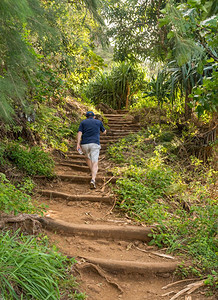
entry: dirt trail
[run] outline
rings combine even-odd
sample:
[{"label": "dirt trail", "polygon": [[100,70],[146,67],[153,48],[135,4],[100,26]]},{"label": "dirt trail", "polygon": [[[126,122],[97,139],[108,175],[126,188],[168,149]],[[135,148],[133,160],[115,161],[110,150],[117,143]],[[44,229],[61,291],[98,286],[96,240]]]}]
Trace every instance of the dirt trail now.
[{"label": "dirt trail", "polygon": [[[69,256],[75,257],[78,262],[76,266],[77,272],[77,280],[79,281],[81,290],[86,293],[88,300],[114,300],[118,299],[133,300],[148,300],[169,299],[177,292],[183,288],[186,282],[165,290],[161,288],[176,280],[173,274],[178,264],[177,260],[159,256],[162,252],[148,245],[151,228],[144,227],[135,223],[114,207],[115,199],[107,183],[115,184],[116,179],[112,175],[110,171],[110,162],[105,159],[105,153],[108,143],[112,143],[133,131],[138,130],[139,126],[130,120],[125,119],[125,114],[106,115],[109,121],[110,130],[107,135],[101,137],[102,150],[101,151],[96,190],[90,190],[89,186],[90,178],[90,173],[84,161],[84,157],[73,151],[63,158],[56,159],[56,168],[57,178],[51,182],[44,182],[41,186],[37,197],[39,201],[48,205],[44,225],[52,242],[58,245],[60,251]],[[198,291],[189,298],[182,296],[176,299],[200,300],[207,298]],[[161,296],[173,290],[171,295]]]}]

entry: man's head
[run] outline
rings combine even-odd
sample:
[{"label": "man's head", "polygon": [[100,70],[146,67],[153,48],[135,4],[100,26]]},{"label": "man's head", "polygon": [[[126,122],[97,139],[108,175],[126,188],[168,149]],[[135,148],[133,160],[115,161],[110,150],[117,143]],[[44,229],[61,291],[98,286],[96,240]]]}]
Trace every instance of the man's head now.
[{"label": "man's head", "polygon": [[86,114],[86,116],[87,118],[92,117],[94,117],[94,113],[92,111],[88,111]]}]

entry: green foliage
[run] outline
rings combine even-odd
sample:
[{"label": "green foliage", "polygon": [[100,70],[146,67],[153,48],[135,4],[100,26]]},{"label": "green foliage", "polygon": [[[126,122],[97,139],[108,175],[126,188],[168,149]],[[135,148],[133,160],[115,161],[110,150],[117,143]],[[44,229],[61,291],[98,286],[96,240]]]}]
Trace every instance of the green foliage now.
[{"label": "green foliage", "polygon": [[35,122],[29,123],[28,126],[33,132],[39,136],[46,148],[50,146],[50,147],[61,150],[65,152],[68,150],[69,139],[76,137],[79,121],[80,121],[79,117],[75,111],[69,112],[66,109],[66,105],[59,103],[56,108],[49,107],[44,104],[38,106],[36,113]]},{"label": "green foliage", "polygon": [[18,185],[17,187],[11,183],[6,178],[4,174],[0,173],[0,211],[4,212],[8,214],[13,213],[13,214],[24,213],[38,213],[42,212],[42,207],[37,208],[37,206],[33,203],[29,194],[32,190],[33,186],[33,183],[28,179],[23,183]]},{"label": "green foliage", "polygon": [[179,89],[183,90],[185,95],[185,103],[186,119],[190,118],[190,107],[194,107],[200,117],[205,112],[212,112],[217,111],[217,100],[215,95],[217,88],[217,37],[217,17],[215,13],[217,10],[215,1],[188,1],[179,5],[170,0],[162,11],[164,15],[160,20],[160,26],[166,26],[168,42],[168,54],[166,61],[175,61],[173,67],[168,66],[170,69],[172,79],[171,94],[175,99],[175,92]]},{"label": "green foliage", "polygon": [[166,71],[166,70],[163,69],[158,71],[157,77],[156,79],[152,78],[152,79],[148,84],[148,90],[145,94],[145,97],[153,97],[158,103],[158,105],[163,106],[163,103],[168,101],[170,98],[170,83],[169,76]]},{"label": "green foliage", "polygon": [[202,206],[192,206],[190,212],[180,211],[177,212],[178,218],[170,218],[167,222],[163,223],[157,227],[157,231],[153,235],[153,243],[160,245],[160,242],[169,248],[170,251],[176,251],[187,252],[192,257],[194,264],[201,267],[201,272],[205,273],[206,272],[217,269],[217,259],[216,254],[218,245],[216,240],[217,224],[218,209],[217,209],[215,201],[207,199]]},{"label": "green foliage", "polygon": [[112,39],[114,46],[114,59],[117,61],[124,61],[128,59],[132,61],[144,61],[146,58],[151,57],[156,59],[163,58],[166,52],[166,48],[163,40],[164,40],[165,33],[163,29],[158,28],[158,19],[160,15],[160,11],[165,5],[165,1],[153,1],[145,0],[140,2],[136,0],[114,1],[108,0],[103,2],[103,13],[109,25],[107,31],[108,36]]},{"label": "green foliage", "polygon": [[206,77],[206,75],[203,79],[203,84],[198,86],[195,86],[192,91],[192,95],[191,93],[190,96],[193,100],[192,103],[193,107],[195,107],[199,117],[206,111],[207,112],[216,112],[218,108],[217,92],[218,80],[218,75],[216,71],[214,70],[211,77]]},{"label": "green foliage", "polygon": [[216,260],[217,244],[216,238],[217,226],[217,214],[218,212],[216,202],[213,198],[213,192],[215,185],[215,170],[202,165],[200,161],[193,157],[191,159],[191,163],[187,168],[181,164],[177,155],[178,138],[169,126],[161,127],[157,125],[136,134],[128,136],[110,147],[108,153],[113,161],[121,163],[120,167],[114,168],[114,174],[121,176],[117,182],[117,187],[115,191],[118,197],[117,205],[125,211],[132,218],[138,221],[158,225],[152,236],[152,243],[162,247],[168,247],[169,251],[187,255],[191,257],[194,263],[201,274],[211,272],[217,268]]},{"label": "green foliage", "polygon": [[0,15],[1,19],[0,30],[1,67],[0,76],[0,81],[1,95],[0,102],[1,104],[0,117],[6,120],[10,119],[12,113],[15,105],[25,105],[25,93],[27,89],[27,84],[29,76],[33,74],[36,69],[36,61],[37,55],[32,46],[29,40],[30,31],[33,37],[35,36],[39,43],[42,42],[44,37],[43,33],[44,29],[47,33],[47,42],[52,39],[54,43],[53,35],[54,30],[49,27],[45,17],[45,13],[38,0],[28,1],[30,0],[15,3],[11,0],[7,1],[3,0],[0,5]]},{"label": "green foliage", "polygon": [[170,190],[176,186],[178,190],[180,187],[178,184],[179,180],[179,176],[169,167],[164,164],[160,154],[163,149],[159,148],[154,150],[154,156],[146,159],[141,158],[140,162],[137,158],[134,162],[134,154],[132,155],[132,159],[129,166],[120,169],[119,174],[122,174],[122,178],[118,180],[117,184],[118,186],[117,192],[120,196],[120,207],[125,209],[131,216],[141,221],[145,221],[148,223],[152,223],[169,217],[167,210],[168,210],[168,205],[161,200]]},{"label": "green foliage", "polygon": [[0,6],[0,14],[1,20],[0,29],[0,51],[1,59],[0,82],[1,95],[0,96],[0,118],[6,121],[11,121],[12,117],[17,109],[25,112],[31,109],[31,100],[37,101],[41,101],[64,93],[67,85],[66,80],[70,74],[74,75],[74,82],[69,86],[73,87],[85,78],[92,76],[96,69],[103,66],[103,60],[93,52],[94,45],[93,40],[98,34],[98,38],[103,35],[99,25],[93,20],[93,16],[98,22],[102,23],[102,19],[96,11],[100,1],[94,0],[90,1],[72,2],[65,0],[61,1],[57,0],[52,1],[28,0],[15,4],[10,0],[2,0]]},{"label": "green foliage", "polygon": [[144,73],[139,67],[128,62],[121,62],[123,63],[115,64],[111,71],[106,73],[99,73],[96,78],[89,83],[86,87],[84,91],[87,97],[89,98],[96,104],[103,102],[109,105],[115,109],[120,109],[124,107],[129,105],[132,100],[133,96],[137,91],[141,89],[144,83]]},{"label": "green foliage", "polygon": [[[57,300],[63,297],[66,299],[84,299],[84,295],[75,292],[73,296],[71,292],[75,287],[75,280],[70,273],[70,269],[75,262],[75,259],[68,259],[57,251],[54,246],[51,250],[48,245],[46,237],[38,238],[23,235],[19,236],[18,231],[13,235],[8,231],[0,234],[0,244],[2,245],[0,249],[0,275],[1,297],[6,300],[17,299],[52,299]],[[65,289],[60,288],[64,285]]]},{"label": "green foliage", "polygon": [[49,177],[50,177],[54,175],[54,162],[50,155],[42,150],[37,146],[35,146],[29,149],[29,147],[21,145],[20,143],[16,143],[12,142],[7,145],[6,151],[6,155],[8,159],[12,160],[19,169],[23,170],[29,175],[43,175]]}]

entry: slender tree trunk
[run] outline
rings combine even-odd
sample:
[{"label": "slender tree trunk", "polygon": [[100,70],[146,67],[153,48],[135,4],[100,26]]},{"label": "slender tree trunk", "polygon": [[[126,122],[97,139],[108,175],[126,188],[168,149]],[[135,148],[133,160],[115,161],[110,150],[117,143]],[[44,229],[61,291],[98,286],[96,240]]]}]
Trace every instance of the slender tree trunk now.
[{"label": "slender tree trunk", "polygon": [[129,103],[130,89],[130,85],[131,84],[127,83],[127,89],[126,102],[126,107],[124,108],[128,109]]}]

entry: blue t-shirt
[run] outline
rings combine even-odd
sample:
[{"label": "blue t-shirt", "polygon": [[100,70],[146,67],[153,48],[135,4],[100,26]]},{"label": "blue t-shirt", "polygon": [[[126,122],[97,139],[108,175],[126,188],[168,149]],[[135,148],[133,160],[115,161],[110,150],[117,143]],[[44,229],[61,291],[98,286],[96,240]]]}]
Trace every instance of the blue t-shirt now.
[{"label": "blue t-shirt", "polygon": [[86,119],[81,122],[79,127],[78,131],[82,132],[82,137],[81,144],[86,144],[95,143],[99,145],[100,145],[100,131],[104,133],[105,129],[101,121],[93,118],[92,117],[87,119]]}]

